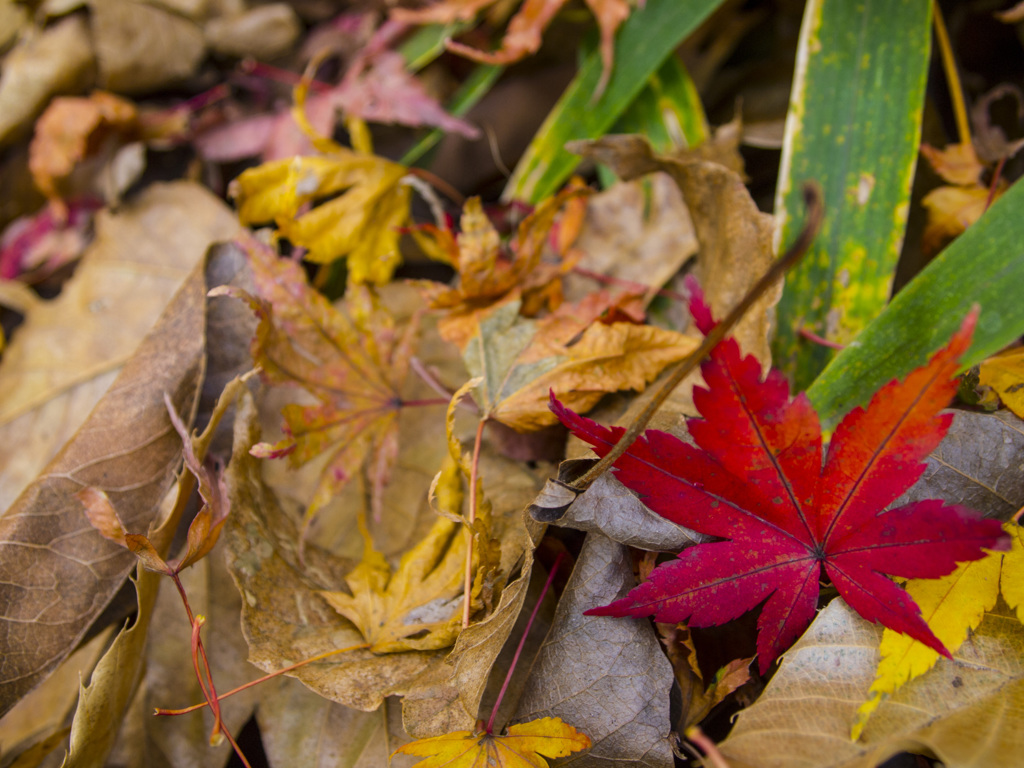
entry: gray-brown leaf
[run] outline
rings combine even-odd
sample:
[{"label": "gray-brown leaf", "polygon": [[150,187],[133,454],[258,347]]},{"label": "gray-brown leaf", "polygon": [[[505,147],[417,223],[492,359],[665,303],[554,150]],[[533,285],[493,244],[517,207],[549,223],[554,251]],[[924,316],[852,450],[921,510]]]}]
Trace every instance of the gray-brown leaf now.
[{"label": "gray-brown leaf", "polygon": [[625,595],[635,584],[626,548],[599,534],[591,533],[587,538],[571,578],[557,608],[554,623],[538,655],[522,695],[515,719],[520,722],[553,715],[585,731],[593,741],[591,749],[558,763],[576,768],[609,768],[623,764],[667,768],[674,764],[668,738],[671,730],[669,703],[674,674],[648,622],[606,617],[584,616],[582,612]]}]

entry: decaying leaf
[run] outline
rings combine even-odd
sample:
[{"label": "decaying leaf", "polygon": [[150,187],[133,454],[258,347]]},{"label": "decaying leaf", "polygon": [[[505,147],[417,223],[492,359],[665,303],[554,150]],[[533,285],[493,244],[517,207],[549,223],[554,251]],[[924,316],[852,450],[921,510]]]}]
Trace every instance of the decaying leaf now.
[{"label": "decaying leaf", "polygon": [[511,726],[506,734],[497,736],[487,733],[460,731],[409,743],[399,748],[395,753],[427,757],[415,764],[417,768],[475,768],[479,766],[492,766],[496,768],[545,768],[548,764],[544,758],[562,757],[588,748],[591,742],[587,736],[557,718],[550,717]]},{"label": "decaying leaf", "polygon": [[672,671],[649,624],[582,615],[584,611],[615,595],[624,594],[635,582],[627,549],[598,533],[589,533],[571,577],[560,600],[552,626],[535,661],[519,702],[515,720],[529,720],[552,716],[573,722],[585,722],[593,746],[586,754],[572,758],[569,764],[583,768],[622,764],[666,768],[675,765],[668,739],[673,726],[669,712],[670,690],[673,684]]},{"label": "decaying leaf", "polygon": [[250,238],[241,242],[248,256],[257,296],[231,288],[221,291],[246,299],[260,320],[252,346],[252,357],[272,384],[301,384],[318,402],[313,405],[289,404],[283,409],[286,437],[275,445],[263,444],[253,447],[256,454],[267,459],[288,456],[293,466],[303,464],[324,452],[330,456],[305,515],[308,521],[366,466],[370,477],[375,516],[379,520],[382,489],[387,483],[398,452],[398,417],[402,404],[401,388],[405,380],[417,332],[416,315],[400,333],[390,316],[365,286],[352,286],[343,306],[335,309],[324,296],[310,287],[298,263],[278,257],[271,249]]},{"label": "decaying leaf", "polygon": [[968,642],[949,660],[941,660],[930,672],[905,686],[883,702],[858,741],[851,740],[848,732],[876,669],[881,628],[861,619],[842,599],[836,599],[821,612],[809,630],[785,656],[779,669],[757,702],[740,713],[732,732],[719,747],[731,768],[874,768],[896,753],[910,749],[934,756],[949,768],[972,768],[1015,764],[1024,745],[1024,628],[1016,616],[1002,609],[988,615]]},{"label": "decaying leaf", "polygon": [[0,519],[0,602],[6,606],[2,616],[5,666],[0,686],[0,711],[5,711],[55,667],[74,647],[134,566],[134,556],[105,540],[91,528],[74,494],[83,487],[94,486],[107,492],[130,530],[146,530],[172,481],[181,456],[181,440],[171,427],[162,397],[168,392],[179,412],[193,415],[202,379],[204,283],[202,269],[196,269],[167,310],[78,431]]},{"label": "decaying leaf", "polygon": [[1006,351],[996,355],[981,363],[979,373],[979,384],[991,387],[998,395],[1003,404],[1019,417],[1024,419],[1024,347]]},{"label": "decaying leaf", "polygon": [[[1001,594],[1006,604],[1024,621],[1024,538],[1020,524],[1010,521],[1003,526],[1011,541],[1011,550],[1005,553],[991,552],[983,559],[960,564],[955,571],[937,580],[912,579],[906,585],[907,593],[915,600],[929,626],[946,648],[955,653],[978,627],[986,613],[994,609]],[[884,700],[909,681],[918,678],[932,668],[940,658],[936,652],[913,639],[886,629],[882,637],[880,648],[881,658],[868,701],[861,705],[852,733],[854,740],[860,735],[869,718]]]},{"label": "decaying leaf", "polygon": [[477,391],[477,399],[484,414],[519,431],[535,430],[556,422],[545,406],[550,390],[574,404],[574,408],[589,410],[607,393],[623,389],[643,390],[665,367],[686,357],[698,344],[693,338],[652,326],[621,322],[611,324],[595,323],[587,327],[577,342],[568,345],[544,341],[542,323],[520,319],[518,300],[504,305],[479,322],[479,331],[466,348],[465,361],[471,375],[484,377]]},{"label": "decaying leaf", "polygon": [[[948,656],[909,596],[881,574],[930,579],[952,572],[957,562],[983,558],[983,549],[1007,546],[998,524],[968,509],[927,500],[884,513],[883,509],[925,471],[921,461],[947,431],[950,419],[937,414],[954,394],[957,359],[968,348],[977,313],[969,315],[948,346],[903,381],[893,381],[876,394],[867,408],[851,411],[836,430],[823,464],[821,428],[805,394],[790,399],[786,380],[774,369],[762,382],[760,365],[750,356],[743,358],[734,339],[719,343],[701,369],[709,388],[696,390],[693,398],[703,418],[687,420],[694,446],[658,430],[648,430],[615,464],[620,479],[660,514],[703,533],[730,540],[688,548],[674,561],[662,565],[627,597],[590,612],[595,615],[656,617],[664,623],[687,621],[693,626],[713,626],[727,622],[765,601],[758,624],[758,656],[762,674],[813,618],[822,568],[845,598],[865,617],[912,636]],[[562,421],[601,455],[606,455],[625,430],[604,428],[563,408],[552,396],[552,406]],[[692,285],[690,310],[698,327],[707,334],[716,324],[696,285]]]},{"label": "decaying leaf", "polygon": [[351,593],[337,591],[320,592],[329,604],[358,628],[374,653],[441,649],[452,645],[461,627],[462,612],[463,574],[469,535],[464,526],[440,517],[427,536],[404,555],[394,572],[383,556],[375,549],[364,521],[361,526],[365,544],[363,560],[345,578]]},{"label": "decaying leaf", "polygon": [[152,186],[116,213],[102,212],[96,218],[96,238],[57,298],[36,303],[6,349],[0,371],[0,466],[0,509],[6,509],[77,429],[158,318],[167,303],[213,242],[231,238],[239,229],[232,212],[210,192],[193,183],[179,182]]}]

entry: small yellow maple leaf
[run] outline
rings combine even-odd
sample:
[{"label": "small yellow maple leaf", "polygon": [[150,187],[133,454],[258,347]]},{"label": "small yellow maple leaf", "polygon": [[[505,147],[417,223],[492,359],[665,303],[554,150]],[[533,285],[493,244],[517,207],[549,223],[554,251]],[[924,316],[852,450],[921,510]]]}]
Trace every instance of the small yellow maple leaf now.
[{"label": "small yellow maple leaf", "polygon": [[400,230],[409,220],[410,188],[402,182],[408,171],[405,166],[374,155],[362,122],[351,125],[354,149],[348,149],[315,132],[305,115],[304,105],[311,78],[305,77],[296,90],[294,115],[299,125],[323,154],[318,156],[299,156],[272,161],[245,171],[232,182],[230,192],[237,202],[239,217],[243,224],[275,223],[277,236],[286,238],[295,245],[308,249],[307,259],[321,264],[347,256],[350,282],[386,284],[401,260],[399,248]]},{"label": "small yellow maple leaf", "polygon": [[1024,346],[997,354],[981,363],[979,367],[979,385],[990,387],[997,393],[1003,404],[1019,417],[1024,419]]},{"label": "small yellow maple leaf", "polygon": [[[1011,549],[1007,552],[991,552],[982,559],[960,564],[952,573],[937,579],[913,579],[907,582],[906,591],[920,607],[922,615],[936,636],[951,652],[955,652],[978,626],[986,613],[994,608],[1000,592],[1008,605],[1015,610],[1019,619],[1024,623],[1024,528],[1011,520],[1003,526],[1011,538]],[[851,734],[853,739],[858,739],[870,717],[883,700],[905,684],[929,671],[939,660],[939,653],[906,635],[885,629],[880,646],[881,658],[875,679],[869,691],[870,698],[860,706]]]},{"label": "small yellow maple leaf", "polygon": [[382,554],[375,549],[363,518],[359,522],[365,543],[363,560],[345,577],[351,593],[326,591],[320,593],[334,609],[358,628],[374,653],[389,653],[413,650],[431,650],[452,646],[461,629],[463,572],[469,534],[462,525],[443,517],[438,519],[426,537],[403,556],[394,572]]},{"label": "small yellow maple leaf", "polygon": [[506,735],[498,736],[484,732],[459,731],[432,738],[414,741],[399,748],[393,753],[427,757],[416,764],[415,768],[548,768],[547,758],[563,757],[592,746],[589,737],[557,718],[549,717],[509,727]]}]

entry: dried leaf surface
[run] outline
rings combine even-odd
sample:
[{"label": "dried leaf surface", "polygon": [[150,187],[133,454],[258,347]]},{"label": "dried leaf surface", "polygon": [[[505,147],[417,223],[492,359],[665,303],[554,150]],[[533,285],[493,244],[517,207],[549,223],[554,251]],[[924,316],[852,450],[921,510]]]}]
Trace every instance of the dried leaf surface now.
[{"label": "dried leaf surface", "polygon": [[290,768],[301,765],[311,768],[378,768],[389,764],[391,768],[408,768],[416,762],[414,758],[398,755],[389,761],[389,753],[408,739],[401,725],[401,706],[397,699],[388,699],[380,710],[369,713],[351,709],[316,695],[296,680],[285,677],[263,684],[257,715],[262,743],[271,768]]},{"label": "dried leaf surface", "polygon": [[669,713],[669,694],[674,681],[672,669],[649,624],[582,615],[585,610],[595,607],[610,597],[624,595],[635,582],[626,548],[597,533],[590,533],[556,610],[554,622],[534,664],[519,703],[516,721],[554,716],[585,726],[593,744],[590,750],[559,763],[584,768],[609,768],[624,764],[669,768],[674,762],[668,739],[672,726]]},{"label": "dried leaf surface", "polygon": [[549,523],[584,531],[599,533],[623,545],[651,551],[679,551],[688,546],[706,541],[707,537],[678,525],[650,510],[639,499],[609,472],[601,475],[585,493],[580,494],[558,518],[531,507],[531,512],[538,522]]},{"label": "dried leaf surface", "polygon": [[239,228],[231,211],[209,192],[190,182],[153,186],[116,214],[106,212],[98,215],[96,238],[58,298],[37,303],[12,339],[0,366],[0,465],[5,466],[0,481],[0,509],[6,509],[80,425],[160,315],[168,301],[213,242],[231,237]]},{"label": "dried leaf surface", "polygon": [[785,656],[780,669],[756,703],[742,712],[728,739],[719,746],[732,768],[873,768],[895,754],[909,749],[935,755],[947,768],[973,768],[1015,764],[1024,746],[1024,630],[1016,616],[1000,610],[986,617],[970,643],[964,644],[951,661],[941,660],[932,671],[909,684],[884,701],[858,741],[851,741],[849,734],[856,710],[867,692],[877,664],[881,629],[862,619],[839,598],[821,612],[809,630]]},{"label": "dried leaf surface", "polygon": [[981,511],[985,516],[1005,521],[1024,505],[1024,422],[1008,410],[989,414],[962,411],[952,411],[952,424],[945,438],[925,461],[927,467],[918,482],[892,504],[898,506],[930,498],[940,498],[949,503],[959,504]]},{"label": "dried leaf surface", "polygon": [[107,492],[129,530],[146,530],[172,482],[181,457],[181,440],[170,424],[163,396],[167,393],[178,413],[194,414],[202,379],[205,288],[202,269],[195,269],[165,313],[79,430],[0,519],[0,602],[4,607],[0,628],[5,665],[0,683],[0,711],[5,711],[37,684],[70,652],[134,566],[134,556],[105,539],[91,527],[75,494],[88,485]]},{"label": "dried leaf surface", "polygon": [[32,121],[44,108],[51,97],[61,93],[72,93],[85,88],[92,82],[94,56],[87,23],[79,14],[65,19],[20,44],[5,57],[0,82],[0,146],[31,130]]}]

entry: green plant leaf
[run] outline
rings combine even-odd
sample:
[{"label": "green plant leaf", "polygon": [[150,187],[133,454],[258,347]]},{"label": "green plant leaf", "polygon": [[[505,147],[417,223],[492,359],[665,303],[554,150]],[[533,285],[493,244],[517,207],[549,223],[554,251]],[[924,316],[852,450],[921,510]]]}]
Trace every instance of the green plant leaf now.
[{"label": "green plant leaf", "polygon": [[551,194],[572,172],[580,160],[563,148],[567,140],[594,139],[604,134],[627,108],[670,54],[723,0],[648,0],[644,8],[635,10],[618,31],[615,48],[615,65],[607,86],[601,97],[594,102],[593,96],[602,72],[600,53],[594,50],[585,59],[576,76],[545,121],[517,166],[503,194],[504,200],[521,199],[534,203]]},{"label": "green plant leaf", "polygon": [[998,200],[983,217],[935,258],[917,277],[908,284],[850,346],[840,353],[807,391],[824,425],[833,425],[849,410],[866,402],[880,386],[922,364],[952,334],[974,302],[981,305],[981,314],[971,347],[961,362],[966,367],[980,362],[1024,333],[1024,302],[1014,287],[1024,285],[1024,218],[1019,214],[1024,203],[1024,185],[1017,184]]},{"label": "green plant leaf", "polygon": [[800,228],[804,204],[801,189],[804,181],[813,180],[822,186],[826,212],[821,231],[804,262],[787,277],[784,295],[778,307],[778,332],[773,349],[776,365],[793,377],[797,390],[807,387],[834,354],[830,349],[799,336],[802,328],[838,343],[849,343],[878,313],[887,302],[905,230],[917,153],[930,49],[931,3],[896,0],[865,0],[856,4],[840,0],[813,0],[806,6],[797,55],[797,66],[786,129],[775,209],[781,221],[776,244],[791,242]]}]

